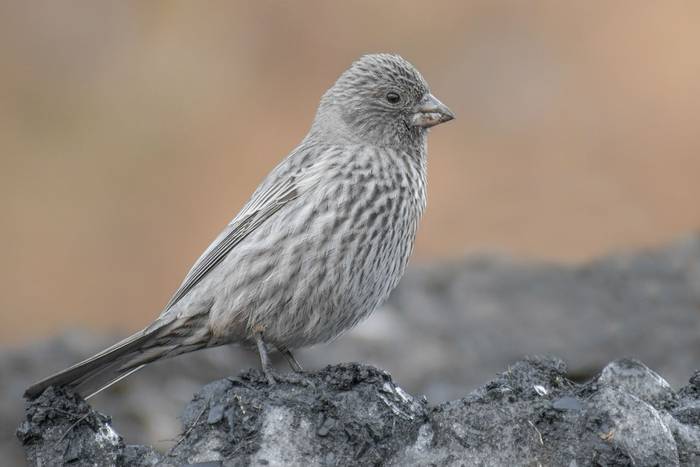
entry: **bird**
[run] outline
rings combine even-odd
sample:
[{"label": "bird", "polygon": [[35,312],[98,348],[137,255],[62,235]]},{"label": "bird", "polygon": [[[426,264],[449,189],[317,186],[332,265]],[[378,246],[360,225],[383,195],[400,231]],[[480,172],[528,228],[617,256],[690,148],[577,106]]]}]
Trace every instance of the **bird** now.
[{"label": "bird", "polygon": [[157,319],[148,326],[103,351],[27,388],[25,398],[34,399],[50,386],[65,387],[88,398],[152,362],[209,347],[231,344],[257,350],[263,372],[270,385],[277,383],[270,366],[269,352],[279,351],[295,372],[304,371],[291,351],[332,340],[370,315],[387,297],[402,276],[413,248],[419,222],[426,205],[427,136],[430,128],[455,118],[451,110],[432,95],[426,80],[410,62],[395,53],[365,54],[351,64],[322,96],[308,134],[262,181],[244,206],[193,265]]}]

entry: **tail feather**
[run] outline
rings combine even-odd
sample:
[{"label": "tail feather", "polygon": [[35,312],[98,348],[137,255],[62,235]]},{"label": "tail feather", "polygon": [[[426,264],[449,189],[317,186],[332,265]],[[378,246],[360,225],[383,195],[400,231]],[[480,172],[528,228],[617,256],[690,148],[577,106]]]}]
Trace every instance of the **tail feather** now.
[{"label": "tail feather", "polygon": [[140,369],[148,363],[207,346],[208,339],[195,338],[197,344],[193,345],[193,337],[188,330],[198,329],[191,326],[190,319],[176,319],[165,322],[157,322],[87,359],[30,386],[25,392],[24,396],[29,399],[34,399],[50,386],[67,387],[89,398]]}]

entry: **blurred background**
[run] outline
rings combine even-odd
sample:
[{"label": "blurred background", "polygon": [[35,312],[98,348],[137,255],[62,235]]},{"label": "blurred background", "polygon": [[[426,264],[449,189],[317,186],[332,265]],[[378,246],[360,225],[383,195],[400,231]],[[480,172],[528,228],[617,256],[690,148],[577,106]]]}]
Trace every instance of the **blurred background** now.
[{"label": "blurred background", "polygon": [[[398,52],[418,66],[437,96],[457,113],[457,120],[432,131],[429,144],[429,201],[412,264],[413,284],[431,270],[450,283],[464,271],[518,270],[533,262],[551,272],[551,280],[570,272],[572,289],[557,296],[577,296],[576,285],[598,258],[616,251],[657,248],[700,229],[700,28],[700,2],[523,2],[482,0],[465,2],[302,2],[115,2],[1,2],[0,7],[0,247],[0,344],[13,359],[3,369],[21,376],[10,392],[18,396],[22,385],[152,321],[193,262],[242,205],[266,173],[305,136],[320,97],[342,71],[361,54],[380,51]],[[698,245],[687,239],[674,247],[669,271],[688,279],[683,306],[693,309],[698,278],[692,261]],[[559,336],[550,346],[517,346],[511,339],[524,325],[506,313],[493,342],[510,342],[510,358],[529,351],[563,353],[571,341]],[[604,305],[586,302],[578,316],[597,309],[597,324],[618,347],[585,365],[591,368],[631,349],[613,338],[627,317],[605,328],[605,317],[622,302],[619,297]],[[65,336],[60,344],[75,351],[50,367],[33,368],[27,348],[49,336]],[[468,384],[477,384],[508,360],[499,360],[483,374],[469,371],[483,356],[475,342],[441,335],[441,343],[461,350]],[[531,290],[552,290],[536,280],[502,310],[570,315],[526,294]],[[494,308],[480,308],[465,294],[451,319],[482,331]],[[371,319],[356,336],[401,334],[386,314]],[[669,319],[668,307],[648,309],[659,320],[696,332],[696,319]],[[339,359],[364,358],[401,373],[379,354],[347,354]],[[630,342],[641,342],[655,334],[649,321]],[[434,367],[443,356],[439,351],[423,353],[425,367]],[[390,305],[397,313],[417,302],[397,298]],[[628,260],[620,260],[615,278],[632,269]],[[455,396],[455,390],[435,389],[437,399]],[[482,259],[463,267],[454,266],[478,253]],[[445,291],[426,278],[430,293]],[[429,391],[428,386],[410,383],[409,389]],[[655,302],[641,298],[635,310]],[[691,372],[690,357],[679,374]],[[427,316],[440,316],[441,309],[431,309]],[[537,322],[537,329],[547,329],[547,320]],[[564,321],[560,329],[571,329],[573,321]],[[456,298],[471,286],[458,286]],[[240,368],[224,359],[232,373]]]}]

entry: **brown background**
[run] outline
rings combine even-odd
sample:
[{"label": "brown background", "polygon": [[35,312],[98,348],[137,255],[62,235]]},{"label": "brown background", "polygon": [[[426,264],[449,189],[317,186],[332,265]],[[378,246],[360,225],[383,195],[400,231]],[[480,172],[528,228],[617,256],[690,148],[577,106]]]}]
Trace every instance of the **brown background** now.
[{"label": "brown background", "polygon": [[494,250],[522,256],[577,262],[616,249],[655,245],[700,227],[700,2],[496,2],[489,0],[469,2],[91,2],[3,2],[0,8],[0,260],[0,342],[15,343],[73,327],[132,330],[152,320],[193,261],[244,202],[265,173],[302,138],[312,118],[318,98],[344,68],[362,53],[382,51],[400,52],[421,70],[437,95],[454,110],[459,119],[435,130],[430,137],[429,207],[420,231],[416,258],[451,258],[468,252]]}]

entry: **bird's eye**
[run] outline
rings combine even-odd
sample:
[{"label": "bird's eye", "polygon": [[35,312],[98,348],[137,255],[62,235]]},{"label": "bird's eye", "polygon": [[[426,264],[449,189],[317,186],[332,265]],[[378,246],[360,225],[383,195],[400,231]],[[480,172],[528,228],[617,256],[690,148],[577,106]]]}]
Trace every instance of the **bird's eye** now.
[{"label": "bird's eye", "polygon": [[390,92],[386,94],[386,99],[389,103],[394,104],[395,104],[399,103],[401,99],[399,94],[395,92]]}]

